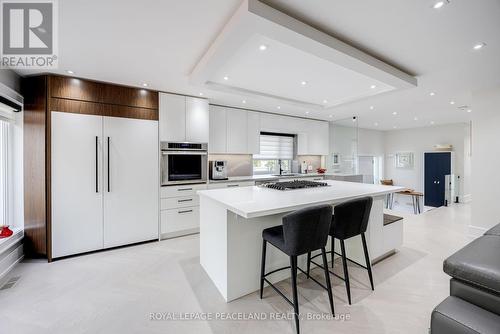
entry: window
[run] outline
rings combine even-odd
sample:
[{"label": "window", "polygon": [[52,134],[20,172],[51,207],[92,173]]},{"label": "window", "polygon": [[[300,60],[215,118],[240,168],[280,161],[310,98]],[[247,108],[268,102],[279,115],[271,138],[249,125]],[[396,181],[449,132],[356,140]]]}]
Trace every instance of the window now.
[{"label": "window", "polygon": [[261,174],[280,174],[280,164],[283,172],[291,172],[291,162],[294,156],[294,135],[262,132],[260,136],[260,154],[253,155],[253,173],[256,175]]}]

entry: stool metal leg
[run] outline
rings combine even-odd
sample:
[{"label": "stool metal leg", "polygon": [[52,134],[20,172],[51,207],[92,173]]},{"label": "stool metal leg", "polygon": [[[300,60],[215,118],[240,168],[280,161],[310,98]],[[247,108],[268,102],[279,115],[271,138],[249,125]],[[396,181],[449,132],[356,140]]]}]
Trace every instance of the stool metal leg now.
[{"label": "stool metal leg", "polygon": [[308,252],[307,257],[307,263],[306,276],[308,280],[310,276],[310,272],[311,256],[311,252]]},{"label": "stool metal leg", "polygon": [[346,288],[348,299],[349,304],[351,305],[351,301],[350,286],[348,270],[347,265],[347,260],[346,256],[345,245],[344,240],[340,240],[340,243],[342,255],[342,259],[344,272],[344,276]]},{"label": "stool metal leg", "polygon": [[323,265],[328,293],[330,305],[332,313],[332,315],[335,315],[333,300],[333,296],[332,291],[330,277],[329,273],[328,268],[326,253],[325,248],[321,248],[322,255],[323,261]]},{"label": "stool metal leg", "polygon": [[334,255],[335,247],[335,239],[332,235],[331,240],[331,267],[334,268],[334,257],[335,253]]},{"label": "stool metal leg", "polygon": [[294,314],[296,330],[296,333],[298,334],[300,333],[299,320],[299,308],[298,303],[297,284],[296,280],[297,276],[297,257],[295,256],[290,256],[291,275],[292,285],[293,298]]},{"label": "stool metal leg", "polygon": [[266,252],[266,248],[267,244],[266,240],[263,239],[262,250],[261,270],[260,291],[260,299],[264,298],[263,297],[263,291],[265,274],[265,270]]},{"label": "stool metal leg", "polygon": [[361,234],[363,246],[365,259],[370,282],[372,291],[374,290],[373,278],[372,273],[371,265],[369,256],[368,251],[365,235],[364,233]]}]

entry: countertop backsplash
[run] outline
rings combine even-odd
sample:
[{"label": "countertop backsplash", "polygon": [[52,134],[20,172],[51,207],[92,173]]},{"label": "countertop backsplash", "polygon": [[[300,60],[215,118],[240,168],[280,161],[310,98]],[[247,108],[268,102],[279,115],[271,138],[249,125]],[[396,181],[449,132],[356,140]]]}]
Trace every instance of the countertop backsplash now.
[{"label": "countertop backsplash", "polygon": [[252,160],[252,155],[236,154],[230,154],[226,155],[222,154],[209,154],[209,161],[218,160],[222,160],[227,161],[227,176],[229,177],[242,176],[246,176],[253,175]]}]

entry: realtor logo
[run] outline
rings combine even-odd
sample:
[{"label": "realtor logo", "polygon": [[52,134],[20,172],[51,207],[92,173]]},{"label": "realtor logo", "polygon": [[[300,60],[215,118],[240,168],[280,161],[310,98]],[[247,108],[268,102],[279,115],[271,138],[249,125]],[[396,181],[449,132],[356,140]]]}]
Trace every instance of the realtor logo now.
[{"label": "realtor logo", "polygon": [[56,52],[57,40],[57,36],[56,32],[57,24],[56,0],[51,0],[39,1],[33,0],[29,2],[16,0],[1,0],[1,15],[2,19],[1,30],[2,28],[1,36],[2,40],[1,45],[1,68],[20,68],[27,69],[34,68],[41,69],[53,68],[57,67],[57,57]]}]

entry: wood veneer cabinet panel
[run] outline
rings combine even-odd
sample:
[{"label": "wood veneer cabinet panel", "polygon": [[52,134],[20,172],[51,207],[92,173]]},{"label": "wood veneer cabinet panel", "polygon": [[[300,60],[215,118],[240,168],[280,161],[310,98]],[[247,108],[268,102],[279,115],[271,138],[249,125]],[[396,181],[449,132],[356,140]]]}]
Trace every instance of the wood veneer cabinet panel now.
[{"label": "wood veneer cabinet panel", "polygon": [[158,109],[158,93],[154,91],[104,83],[76,78],[60,76],[51,76],[51,97],[109,104],[152,109]]}]

